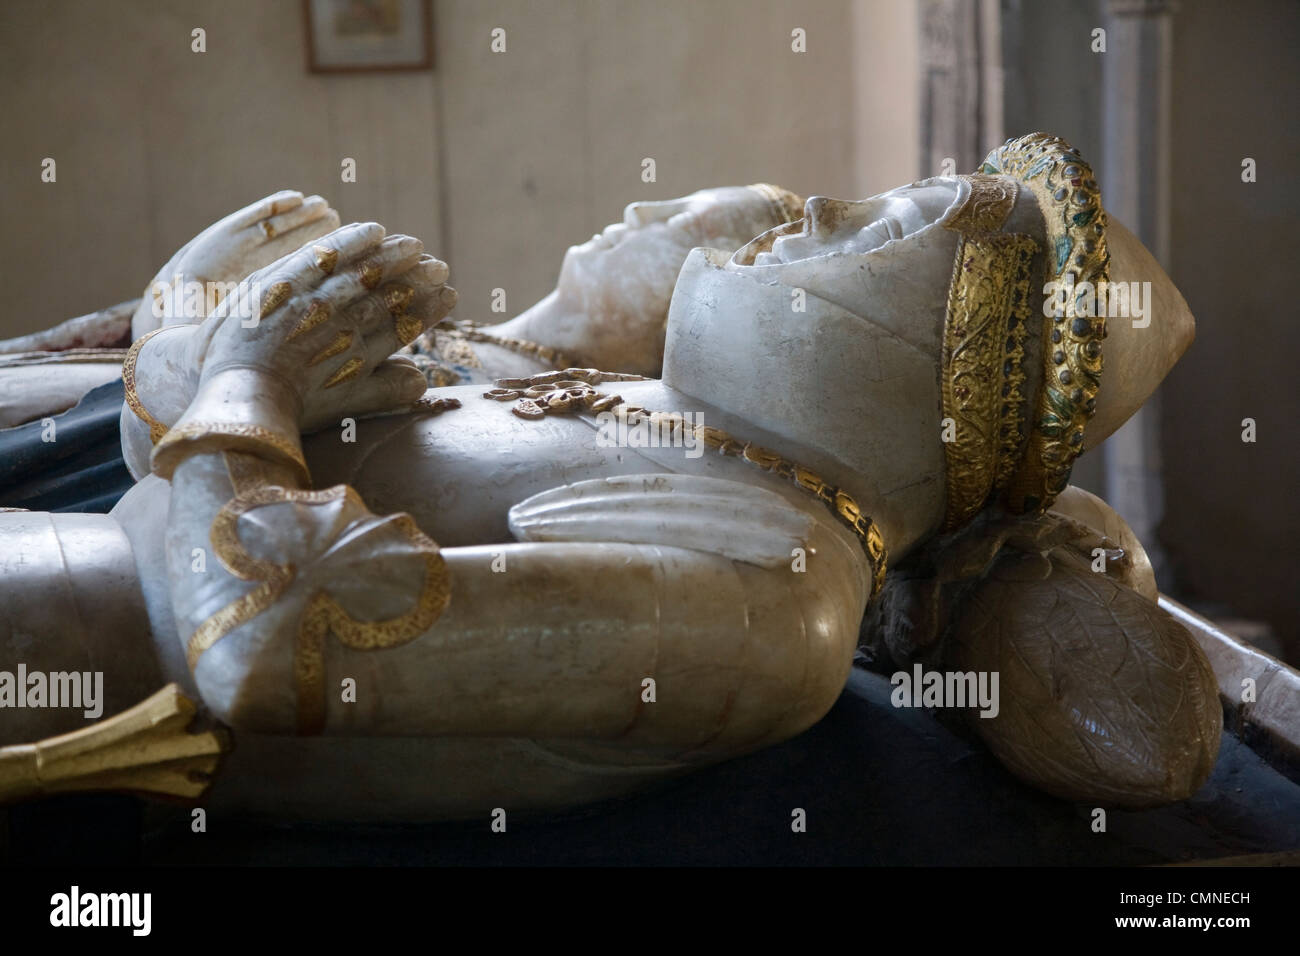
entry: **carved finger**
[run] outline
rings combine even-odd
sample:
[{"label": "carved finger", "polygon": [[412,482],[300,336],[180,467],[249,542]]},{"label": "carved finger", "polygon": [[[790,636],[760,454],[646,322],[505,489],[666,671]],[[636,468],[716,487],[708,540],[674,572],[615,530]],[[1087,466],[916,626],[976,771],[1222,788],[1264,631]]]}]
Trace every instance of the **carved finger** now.
[{"label": "carved finger", "polygon": [[[428,255],[420,257],[416,264],[397,278],[378,287],[373,294],[360,300],[353,306],[355,318],[364,335],[371,336],[381,329],[392,325],[404,316],[423,317],[438,306],[438,291],[449,275],[445,264]],[[418,322],[418,317],[407,322]]]},{"label": "carved finger", "polygon": [[426,330],[434,326],[451,311],[457,299],[457,292],[451,287],[439,285],[426,285],[421,288],[414,288],[410,297],[390,296],[384,304],[385,309],[382,321],[367,332],[365,346],[367,362],[378,363],[411,342]]},{"label": "carved finger", "polygon": [[295,264],[307,274],[314,270],[316,275],[332,275],[340,263],[347,263],[358,257],[369,254],[378,249],[385,236],[385,230],[379,223],[353,223],[337,229],[298,251],[299,260]]},{"label": "carved finger", "polygon": [[[306,198],[299,204],[285,212],[262,219],[254,223],[251,228],[257,238],[262,242],[268,242],[310,223],[323,224],[333,223],[315,234],[321,236],[337,227],[338,218],[337,214],[322,197],[314,195]],[[301,241],[307,241],[305,235]]]},{"label": "carved finger", "polygon": [[304,245],[312,244],[337,228],[339,217],[335,210],[327,209],[323,215],[316,219],[307,221],[285,233],[279,234],[274,239],[260,242],[260,255],[269,260],[274,260],[301,249]]},{"label": "carved finger", "polygon": [[[213,314],[214,319],[220,320],[232,315],[257,318],[257,326],[278,313],[283,318],[298,323],[315,302],[328,302],[328,293],[320,289],[338,263],[362,257],[380,248],[384,234],[383,227],[376,223],[354,223],[336,230],[259,270],[241,283],[238,292],[222,301]],[[302,315],[292,315],[295,304]]]},{"label": "carved finger", "polygon": [[409,271],[419,260],[424,245],[417,239],[402,234],[386,237],[377,247],[368,248],[353,256],[340,256],[329,277],[319,283],[318,292],[337,309],[343,309],[375,290],[383,283]]},{"label": "carved finger", "polygon": [[393,358],[382,361],[369,376],[358,382],[350,399],[350,409],[361,415],[381,412],[407,405],[419,399],[427,389],[427,382],[422,372],[409,361],[401,358]]},{"label": "carved finger", "polygon": [[312,298],[327,301],[339,312],[349,299],[338,297],[339,284],[332,281],[336,275],[354,261],[365,261],[381,254],[385,241],[383,227],[376,223],[353,223],[321,237],[319,241],[307,244],[263,270],[263,317],[267,315],[265,305],[275,307],[286,294],[281,285],[287,284],[289,291],[312,292]]},{"label": "carved finger", "polygon": [[264,219],[287,212],[303,204],[304,200],[303,194],[296,190],[282,190],[263,198],[227,216],[213,227],[224,227],[234,230],[246,228]]}]

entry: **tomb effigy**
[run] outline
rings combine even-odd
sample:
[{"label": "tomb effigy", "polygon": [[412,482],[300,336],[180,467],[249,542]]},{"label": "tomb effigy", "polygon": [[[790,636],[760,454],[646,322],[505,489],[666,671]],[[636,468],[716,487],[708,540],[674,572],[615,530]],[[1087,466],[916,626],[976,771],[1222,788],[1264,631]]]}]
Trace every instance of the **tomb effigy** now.
[{"label": "tomb effigy", "polygon": [[[545,813],[627,795],[799,737],[832,710],[858,658],[899,679],[900,701],[943,710],[1020,781],[1067,801],[1139,809],[1187,800],[1211,777],[1224,733],[1221,699],[1246,657],[1204,650],[1208,631],[1161,600],[1140,543],[1106,503],[1068,484],[1072,464],[1139,409],[1193,339],[1193,316],[1172,282],[1138,240],[1107,215],[1088,163],[1064,141],[1037,133],[996,148],[974,175],[930,178],[859,202],[797,197],[770,185],[705,191],[661,208],[630,207],[625,222],[569,252],[554,293],[512,324],[490,328],[453,321],[449,270],[417,241],[372,223],[343,226],[323,202],[271,198],[215,225],[164,267],[152,289],[221,286],[197,318],[184,294],[145,295],[132,319],[134,341],[124,359],[119,442],[134,484],[107,514],[15,510],[0,514],[8,649],[33,674],[103,672],[103,720],[49,707],[6,712],[0,735],[0,797],[105,789],[182,795],[244,812],[345,820],[483,819],[496,806]],[[1293,759],[1299,735],[1278,710],[1265,723],[1280,763]],[[1110,314],[1131,282],[1145,291],[1138,320]],[[672,441],[630,441],[640,427]],[[192,728],[197,711],[223,726]]]}]

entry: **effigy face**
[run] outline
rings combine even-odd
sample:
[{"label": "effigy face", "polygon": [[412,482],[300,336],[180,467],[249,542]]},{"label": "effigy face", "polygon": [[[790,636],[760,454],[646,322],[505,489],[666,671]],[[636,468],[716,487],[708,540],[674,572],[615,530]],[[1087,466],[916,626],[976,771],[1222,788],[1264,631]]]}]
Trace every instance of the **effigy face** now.
[{"label": "effigy face", "polygon": [[890,241],[901,240],[938,221],[952,204],[959,191],[958,179],[933,180],[901,187],[865,200],[853,201],[814,197],[806,204],[803,218],[775,228],[756,238],[733,256],[733,264],[758,266],[783,264],[838,255],[870,252]]},{"label": "effigy face", "polygon": [[761,184],[752,186],[705,189],[677,199],[628,204],[622,222],[612,224],[585,243],[570,247],[563,260],[554,294],[556,307],[578,316],[598,316],[600,321],[583,327],[583,354],[600,355],[606,367],[639,372],[657,369],[662,357],[664,320],[680,264],[692,248],[703,245],[734,249],[769,227],[798,215],[799,199],[781,188]]}]

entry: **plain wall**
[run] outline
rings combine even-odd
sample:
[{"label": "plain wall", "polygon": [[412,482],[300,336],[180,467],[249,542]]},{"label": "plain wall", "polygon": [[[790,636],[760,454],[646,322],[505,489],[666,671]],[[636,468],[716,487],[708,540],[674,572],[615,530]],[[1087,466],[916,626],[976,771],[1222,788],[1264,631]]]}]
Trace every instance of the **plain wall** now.
[{"label": "plain wall", "polygon": [[[0,84],[5,91],[0,160],[0,255],[8,292],[3,312],[3,335],[16,336],[139,294],[177,248],[215,219],[281,187],[325,194],[346,217],[376,218],[392,228],[436,239],[440,225],[435,93],[429,74],[364,75],[339,79],[306,73],[301,5],[290,0],[267,3],[229,2],[21,0],[0,5]],[[340,161],[354,156],[360,169],[357,184],[340,184]],[[197,26],[207,30],[207,53],[192,53],[190,33]],[[42,158],[56,159],[57,183],[39,181]]]},{"label": "plain wall", "polygon": [[[1295,289],[1295,238],[1300,217],[1300,189],[1295,162],[1300,153],[1296,92],[1300,85],[1300,5],[1291,0],[1239,0],[1232,5],[1198,0],[1183,3],[1174,20],[1171,273],[1197,319],[1197,339],[1163,385],[1162,428],[1166,494],[1165,519],[1160,529],[1180,587],[1189,597],[1220,604],[1236,613],[1268,621],[1285,644],[1291,662],[1300,662],[1300,602],[1297,581],[1300,475],[1296,425],[1300,418],[1300,397],[1294,367],[1300,344]],[[1242,183],[1242,160],[1248,156],[1258,163],[1257,182]],[[1256,419],[1257,442],[1242,443],[1242,419]]]},{"label": "plain wall", "polygon": [[[504,288],[511,314],[550,291],[565,248],[617,220],[630,200],[670,198],[707,186],[769,181],[803,193],[855,197],[915,179],[914,5],[896,0],[709,0],[550,0],[546,3],[440,0],[434,4],[435,60],[433,72],[326,75],[307,72],[302,4],[295,0],[8,0],[0,6],[0,84],[6,92],[0,123],[0,256],[7,295],[0,317],[0,337],[14,337],[137,295],[176,249],[208,223],[278,188],[323,194],[347,220],[372,219],[424,239],[430,251],[449,262],[461,300],[457,317],[488,321],[491,289]],[[507,52],[490,52],[490,30],[506,29]],[[207,53],[191,52],[191,29],[206,29]],[[57,183],[39,181],[44,157],[57,161]],[[344,157],[356,159],[357,182],[340,182]],[[791,52],[791,30],[806,30],[807,53]],[[657,182],[642,182],[642,159],[656,160]]]},{"label": "plain wall", "polygon": [[934,174],[922,169],[920,117],[921,82],[919,16],[918,4],[912,0],[853,0],[851,22],[853,72],[850,77],[853,94],[853,170],[852,195],[861,199]]}]

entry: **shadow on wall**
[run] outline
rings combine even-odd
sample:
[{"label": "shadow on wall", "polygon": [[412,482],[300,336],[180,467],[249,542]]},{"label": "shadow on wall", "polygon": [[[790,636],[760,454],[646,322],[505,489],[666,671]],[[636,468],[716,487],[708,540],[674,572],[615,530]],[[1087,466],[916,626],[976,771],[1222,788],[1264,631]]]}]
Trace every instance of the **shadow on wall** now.
[{"label": "shadow on wall", "polygon": [[[1291,664],[1300,663],[1300,603],[1296,597],[1300,469],[1295,428],[1300,416],[1300,392],[1295,388],[1294,358],[1300,351],[1292,271],[1284,266],[1300,216],[1300,182],[1294,174],[1300,139],[1294,108],[1275,108],[1300,81],[1300,6],[1289,0],[1244,0],[1235,4],[1184,3],[1174,20],[1171,272],[1197,318],[1197,340],[1164,384],[1163,436],[1167,509],[1161,529],[1180,586],[1190,597],[1223,604],[1235,614],[1270,622]],[[1254,158],[1258,172],[1254,182],[1243,182],[1243,161]],[[1247,418],[1255,422],[1254,441],[1243,441]]]}]

